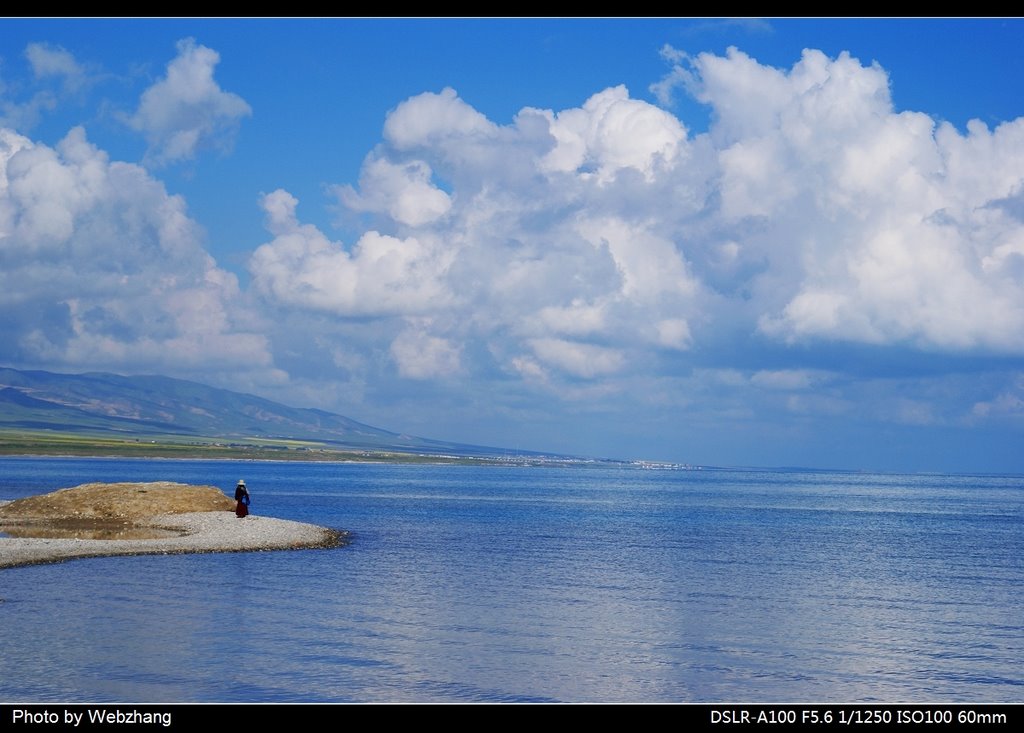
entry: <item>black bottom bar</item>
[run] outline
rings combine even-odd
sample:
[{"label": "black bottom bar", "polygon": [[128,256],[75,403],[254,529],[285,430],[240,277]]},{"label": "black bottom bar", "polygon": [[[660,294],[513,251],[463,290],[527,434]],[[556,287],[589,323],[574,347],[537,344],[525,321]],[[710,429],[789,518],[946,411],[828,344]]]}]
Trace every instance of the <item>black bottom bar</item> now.
[{"label": "black bottom bar", "polygon": [[[874,727],[942,731],[983,729],[991,731],[1017,729],[1024,720],[1024,706],[1014,704],[842,705],[810,704],[780,705],[732,704],[668,704],[655,707],[671,707],[672,726],[685,726],[685,730],[725,731],[795,729],[811,731]],[[235,727],[249,724],[261,726],[313,726],[346,705],[266,703],[216,704],[5,704],[0,705],[0,730],[30,733],[47,733],[51,731],[179,731],[223,723]],[[500,706],[503,723],[543,715],[545,722],[562,712],[575,717],[598,713],[607,705],[511,704],[439,704],[368,705],[377,708],[394,708],[404,714],[412,707],[420,708],[423,715],[491,715]],[[643,705],[630,705],[622,707],[651,707]]]}]

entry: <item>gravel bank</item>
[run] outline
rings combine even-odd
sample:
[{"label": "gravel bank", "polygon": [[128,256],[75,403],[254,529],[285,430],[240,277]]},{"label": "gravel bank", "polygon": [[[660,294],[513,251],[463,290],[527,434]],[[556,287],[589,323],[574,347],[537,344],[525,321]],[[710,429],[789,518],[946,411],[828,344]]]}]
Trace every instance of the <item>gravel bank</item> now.
[{"label": "gravel bank", "polygon": [[115,540],[29,538],[0,537],[0,568],[62,561],[71,558],[125,555],[252,551],[336,547],[345,543],[346,533],[300,522],[252,515],[239,519],[230,511],[211,511],[152,516],[144,525],[181,532],[181,536],[156,539]]}]

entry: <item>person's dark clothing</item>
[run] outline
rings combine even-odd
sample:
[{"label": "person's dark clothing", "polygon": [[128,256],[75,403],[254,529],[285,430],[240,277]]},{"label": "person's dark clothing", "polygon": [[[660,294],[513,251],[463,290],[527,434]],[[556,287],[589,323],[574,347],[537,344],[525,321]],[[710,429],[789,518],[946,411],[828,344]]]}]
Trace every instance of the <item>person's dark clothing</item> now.
[{"label": "person's dark clothing", "polygon": [[236,516],[240,518],[247,516],[248,512],[248,507],[250,503],[250,497],[246,487],[242,484],[239,484],[236,488],[235,492],[236,508]]}]

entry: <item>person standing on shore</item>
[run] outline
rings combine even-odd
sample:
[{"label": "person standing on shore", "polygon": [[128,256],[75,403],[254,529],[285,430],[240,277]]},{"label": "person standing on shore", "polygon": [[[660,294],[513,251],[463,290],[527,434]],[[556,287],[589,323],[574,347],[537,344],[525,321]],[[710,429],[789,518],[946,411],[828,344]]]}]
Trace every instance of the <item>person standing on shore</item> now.
[{"label": "person standing on shore", "polygon": [[236,516],[240,518],[247,516],[248,512],[248,507],[250,503],[250,497],[244,480],[240,479],[235,489],[236,511]]}]

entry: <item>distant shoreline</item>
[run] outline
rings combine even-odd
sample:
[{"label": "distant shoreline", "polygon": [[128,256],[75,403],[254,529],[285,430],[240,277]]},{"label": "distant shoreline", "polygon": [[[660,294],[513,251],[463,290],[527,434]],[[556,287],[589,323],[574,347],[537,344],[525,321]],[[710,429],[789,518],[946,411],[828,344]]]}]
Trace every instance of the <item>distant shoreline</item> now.
[{"label": "distant shoreline", "polygon": [[56,436],[52,438],[14,439],[0,431],[0,457],[35,458],[87,458],[213,460],[321,463],[481,465],[625,465],[630,462],[607,459],[580,458],[568,456],[528,454],[462,455],[447,453],[409,452],[389,450],[349,448],[271,447],[257,444],[224,446],[211,443],[186,444],[170,442],[100,439],[95,442],[78,438],[66,440]]},{"label": "distant shoreline", "polygon": [[[199,453],[192,455],[180,455],[97,453],[4,453],[0,450],[0,458],[35,459],[88,459],[92,458],[126,460],[169,461],[214,461],[284,463],[336,463],[370,465],[431,465],[504,466],[577,465],[577,462],[564,459],[542,459],[534,458],[518,460],[512,458],[492,457],[457,457],[422,455],[374,457],[353,458],[341,457],[255,456],[212,456]],[[625,461],[595,460],[591,461],[579,461],[578,465],[629,465]]]},{"label": "distant shoreline", "polygon": [[258,460],[311,462],[414,463],[455,462],[489,463],[502,459],[495,457],[456,456],[444,454],[424,454],[389,451],[353,449],[313,449],[275,448],[257,445],[224,447],[209,444],[188,445],[163,442],[110,441],[109,446],[85,441],[76,442],[72,448],[59,438],[51,441],[33,440],[31,449],[0,437],[0,457],[92,457],[202,460]]},{"label": "distant shoreline", "polygon": [[310,462],[399,463],[421,464],[428,463],[484,465],[505,464],[574,464],[595,463],[612,464],[627,463],[612,459],[576,456],[534,451],[513,451],[496,447],[460,446],[456,444],[406,445],[403,441],[367,443],[262,435],[183,434],[156,431],[146,434],[99,430],[49,429],[22,427],[0,424],[0,456],[44,457],[49,456],[83,457],[221,459],[234,460],[276,460]]}]

